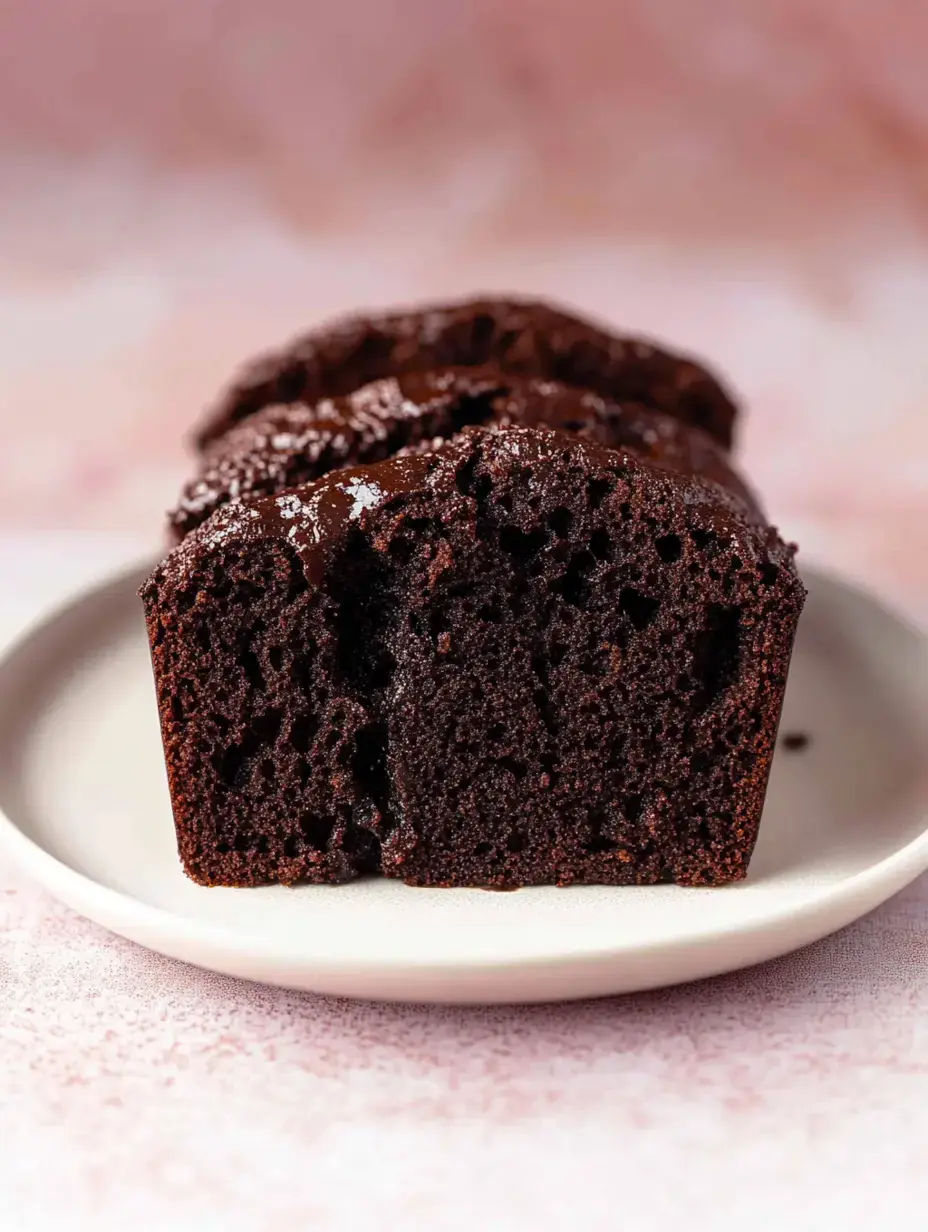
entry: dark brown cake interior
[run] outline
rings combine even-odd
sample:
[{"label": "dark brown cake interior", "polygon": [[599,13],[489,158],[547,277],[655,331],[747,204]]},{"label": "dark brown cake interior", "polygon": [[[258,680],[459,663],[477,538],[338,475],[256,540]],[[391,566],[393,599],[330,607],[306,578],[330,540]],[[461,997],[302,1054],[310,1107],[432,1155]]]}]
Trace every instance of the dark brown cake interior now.
[{"label": "dark brown cake interior", "polygon": [[470,431],[443,451],[334,474],[297,493],[220,510],[157,569],[144,591],[181,856],[191,877],[213,885],[343,879],[375,869],[413,883],[504,886],[555,882],[719,884],[743,876],[754,845],[802,591],[789,551],[744,502],[710,482],[659,470],[627,455],[538,430]]}]

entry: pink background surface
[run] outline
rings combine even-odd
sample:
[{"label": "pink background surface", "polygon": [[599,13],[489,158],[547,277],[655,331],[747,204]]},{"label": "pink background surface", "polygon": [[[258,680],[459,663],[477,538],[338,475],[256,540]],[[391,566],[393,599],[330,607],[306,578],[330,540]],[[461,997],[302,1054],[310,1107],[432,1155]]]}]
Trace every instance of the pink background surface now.
[{"label": "pink background surface", "polygon": [[[699,0],[644,4],[554,0],[308,4],[235,0],[61,0],[55,5],[14,0],[0,14],[0,420],[0,543],[10,543],[7,605],[38,584],[52,542],[64,561],[117,532],[152,545],[187,466],[181,435],[242,358],[335,310],[485,289],[544,293],[706,354],[729,376],[748,404],[741,457],[781,527],[809,556],[860,579],[928,625],[928,92],[924,72],[928,9],[909,3]],[[843,935],[761,970],[688,989],[579,1007],[488,1012],[359,1007],[218,981],[106,937],[0,868],[0,1228],[362,1227],[614,1228],[622,1217],[659,1226],[918,1227],[928,1192],[928,886],[922,882]]]},{"label": "pink background surface", "polygon": [[111,0],[63,0],[54,6],[17,1],[0,9],[0,46],[10,49],[0,79],[0,411],[8,428],[0,463],[0,526],[153,530],[186,470],[182,433],[243,357],[336,310],[489,288],[545,293],[706,354],[728,374],[750,406],[742,457],[785,532],[915,609],[928,606],[928,430],[923,409],[928,377],[922,325],[928,314],[928,94],[921,68],[928,39],[928,9],[898,0],[882,8],[826,0],[744,4],[703,0],[653,5],[577,0],[568,21],[556,0],[518,3],[348,0],[336,5],[230,0],[149,0],[126,7]]}]

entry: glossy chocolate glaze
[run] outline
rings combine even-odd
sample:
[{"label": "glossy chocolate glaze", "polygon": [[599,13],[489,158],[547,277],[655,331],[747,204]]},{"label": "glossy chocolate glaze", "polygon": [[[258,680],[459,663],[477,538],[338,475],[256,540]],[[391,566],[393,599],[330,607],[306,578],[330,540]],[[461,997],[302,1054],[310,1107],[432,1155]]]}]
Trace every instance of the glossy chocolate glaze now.
[{"label": "glossy chocolate glaze", "polygon": [[672,477],[684,503],[725,540],[737,539],[749,559],[766,559],[792,567],[793,550],[783,544],[754,504],[737,490],[695,471],[685,472],[644,460],[637,452],[606,447],[594,440],[577,441],[575,436],[544,427],[506,426],[492,430],[468,426],[453,440],[430,450],[395,456],[370,465],[334,471],[303,487],[248,502],[226,503],[181,543],[168,559],[172,572],[184,573],[185,563],[230,540],[284,539],[299,553],[308,580],[322,579],[332,551],[340,549],[352,528],[364,526],[367,511],[401,503],[410,495],[429,489],[450,497],[449,508],[466,499],[457,489],[458,470],[472,457],[482,438],[497,437],[494,448],[526,467],[574,447],[581,450],[585,466],[604,468],[619,477],[628,470],[660,471]]}]

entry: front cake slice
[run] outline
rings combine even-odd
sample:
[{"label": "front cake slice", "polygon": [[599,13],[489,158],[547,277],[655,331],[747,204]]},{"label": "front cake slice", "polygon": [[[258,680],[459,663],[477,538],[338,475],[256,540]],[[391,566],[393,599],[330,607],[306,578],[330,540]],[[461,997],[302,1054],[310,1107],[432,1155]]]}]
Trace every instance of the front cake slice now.
[{"label": "front cake slice", "polygon": [[439,451],[335,473],[292,493],[222,508],[175,549],[143,588],[179,849],[187,873],[205,884],[240,885],[342,880],[373,870],[420,885],[724,883],[744,876],[757,834],[794,634],[804,595],[790,551],[743,498],[702,477],[659,469],[632,455],[544,430],[507,427],[495,432],[473,429]]}]

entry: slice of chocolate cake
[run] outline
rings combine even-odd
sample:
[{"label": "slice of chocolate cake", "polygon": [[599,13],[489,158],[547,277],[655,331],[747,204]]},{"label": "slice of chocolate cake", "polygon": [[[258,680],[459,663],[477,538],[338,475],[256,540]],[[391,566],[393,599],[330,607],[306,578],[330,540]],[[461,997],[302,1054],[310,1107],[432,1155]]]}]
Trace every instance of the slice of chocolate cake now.
[{"label": "slice of chocolate cake", "polygon": [[203,447],[238,422],[273,404],[313,404],[325,398],[347,395],[376,379],[451,367],[490,367],[503,374],[556,381],[591,391],[615,402],[635,402],[702,429],[726,448],[730,447],[736,410],[732,400],[716,378],[699,363],[639,338],[614,335],[593,322],[540,301],[492,298],[429,306],[416,310],[357,315],[317,328],[278,352],[260,358],[248,366],[207,417],[196,437]]},{"label": "slice of chocolate cake", "polygon": [[605,445],[631,449],[659,466],[707,475],[751,500],[745,487],[732,470],[725,451],[706,432],[636,403],[621,403],[553,381],[517,377],[493,369],[461,368],[410,373],[375,381],[349,394],[312,404],[271,405],[240,422],[204,450],[199,475],[185,487],[179,504],[169,516],[171,538],[178,542],[222,504],[277,493],[320,477],[331,470],[382,460],[405,451],[436,447],[469,425],[504,426],[549,426]]},{"label": "slice of chocolate cake", "polygon": [[516,427],[491,431],[470,427],[444,448],[331,474],[294,492],[220,508],[160,565],[143,589],[180,855],[191,878],[214,886],[340,880],[375,871],[419,885],[642,884],[663,881],[718,885],[744,876],[757,832],[803,590],[788,549],[743,495],[701,476],[659,468],[634,455],[546,430]]}]

